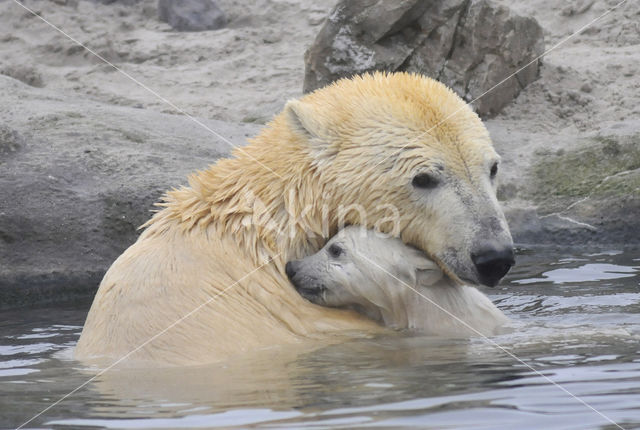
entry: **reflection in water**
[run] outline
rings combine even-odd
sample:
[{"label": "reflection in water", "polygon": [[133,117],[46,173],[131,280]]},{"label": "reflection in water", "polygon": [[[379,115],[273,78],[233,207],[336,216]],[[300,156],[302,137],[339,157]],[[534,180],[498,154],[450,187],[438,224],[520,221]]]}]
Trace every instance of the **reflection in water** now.
[{"label": "reflection in water", "polygon": [[[30,424],[64,428],[90,426],[113,428],[190,428],[248,426],[284,428],[378,426],[386,427],[419,426],[423,428],[600,428],[609,424],[607,417],[627,429],[640,427],[640,279],[637,253],[592,253],[560,258],[539,252],[521,255],[517,266],[501,288],[486,291],[513,320],[513,330],[491,339],[603,414],[598,414],[483,339],[454,340],[401,333],[369,338],[358,338],[336,345],[305,344],[271,349],[230,361],[206,366],[146,370],[118,369],[105,373]],[[0,328],[0,381],[5,395],[0,398],[0,423],[17,426],[91,377],[92,373],[69,359],[69,348],[76,342],[88,304],[73,308],[12,312]]]}]

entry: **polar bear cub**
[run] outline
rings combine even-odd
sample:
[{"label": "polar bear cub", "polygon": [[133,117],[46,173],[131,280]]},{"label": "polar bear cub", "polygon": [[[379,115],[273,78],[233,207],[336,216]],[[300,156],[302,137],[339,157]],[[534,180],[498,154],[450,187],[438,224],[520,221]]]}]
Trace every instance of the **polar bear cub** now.
[{"label": "polar bear cub", "polygon": [[286,266],[286,272],[299,294],[313,303],[324,306],[352,308],[389,327],[400,329],[415,329],[429,334],[449,336],[488,335],[496,334],[509,320],[486,296],[474,287],[454,284],[435,263],[418,250],[402,243],[399,239],[383,237],[380,233],[351,225],[340,231],[318,252],[305,258],[288,262]]}]

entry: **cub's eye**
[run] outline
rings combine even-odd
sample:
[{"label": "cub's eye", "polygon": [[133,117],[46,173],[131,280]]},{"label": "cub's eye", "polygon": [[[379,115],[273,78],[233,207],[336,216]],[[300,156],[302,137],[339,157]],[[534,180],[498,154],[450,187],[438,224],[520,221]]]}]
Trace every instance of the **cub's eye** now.
[{"label": "cub's eye", "polygon": [[434,188],[438,185],[439,181],[437,178],[430,174],[426,173],[422,173],[415,175],[412,181],[412,185],[416,188],[423,189],[430,189]]},{"label": "cub's eye", "polygon": [[498,170],[498,163],[494,163],[491,168],[490,171],[490,178],[493,179],[496,177]]},{"label": "cub's eye", "polygon": [[328,249],[328,251],[331,257],[336,258],[343,254],[343,249],[339,246],[336,244],[332,244]]}]

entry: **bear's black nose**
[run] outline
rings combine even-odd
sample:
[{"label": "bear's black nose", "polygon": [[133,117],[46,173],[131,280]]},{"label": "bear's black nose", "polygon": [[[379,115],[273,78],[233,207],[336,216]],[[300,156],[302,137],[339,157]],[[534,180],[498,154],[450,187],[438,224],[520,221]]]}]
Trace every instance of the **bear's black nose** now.
[{"label": "bear's black nose", "polygon": [[472,253],[471,257],[479,275],[479,279],[481,283],[487,286],[492,287],[496,286],[498,283],[506,274],[515,263],[513,247],[500,249],[488,248],[482,249],[476,252]]},{"label": "bear's black nose", "polygon": [[287,262],[285,266],[285,271],[287,275],[290,279],[294,277],[296,273],[294,266],[292,263],[293,262]]}]

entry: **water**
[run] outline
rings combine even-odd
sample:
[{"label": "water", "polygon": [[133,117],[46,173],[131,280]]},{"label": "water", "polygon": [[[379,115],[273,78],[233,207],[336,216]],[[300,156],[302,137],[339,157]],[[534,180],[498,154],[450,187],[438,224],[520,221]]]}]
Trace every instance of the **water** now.
[{"label": "water", "polygon": [[[220,427],[307,428],[402,427],[468,429],[615,429],[613,422],[625,429],[640,428],[640,252],[577,253],[521,250],[517,264],[500,289],[486,291],[514,321],[514,332],[490,338],[505,350],[484,339],[451,340],[404,334],[357,339],[333,346],[277,348],[225,364],[161,370],[113,370],[99,376],[30,422],[26,428],[208,428]],[[95,374],[68,358],[78,336],[90,303],[81,303],[73,306],[4,312],[0,328],[0,428],[17,427],[90,379]]]}]

